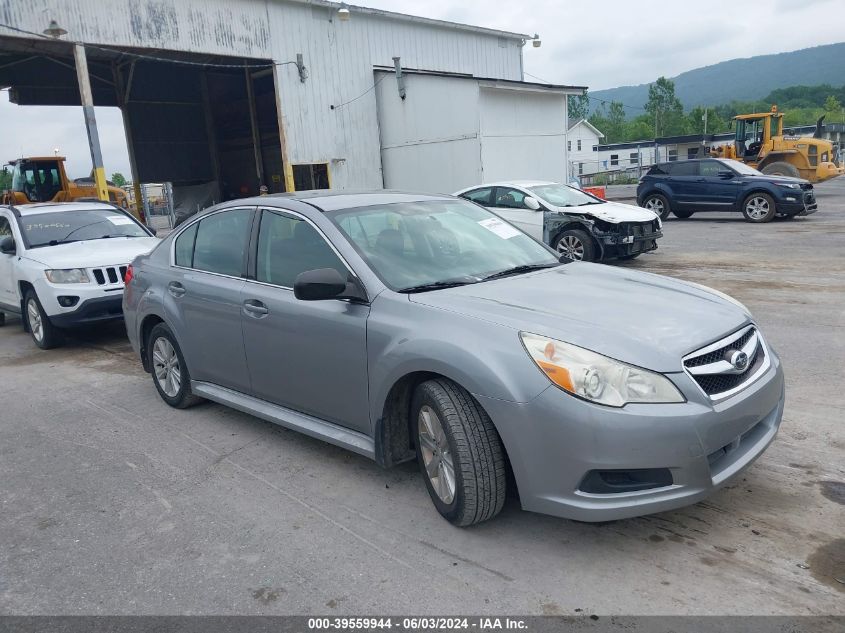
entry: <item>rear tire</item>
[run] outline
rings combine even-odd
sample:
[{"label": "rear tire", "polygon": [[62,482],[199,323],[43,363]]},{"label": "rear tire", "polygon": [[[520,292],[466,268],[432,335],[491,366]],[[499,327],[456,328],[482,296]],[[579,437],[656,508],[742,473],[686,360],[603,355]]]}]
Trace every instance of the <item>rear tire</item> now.
[{"label": "rear tire", "polygon": [[63,340],[63,336],[60,330],[54,326],[44,311],[42,306],[34,290],[30,288],[25,294],[24,305],[24,314],[23,316],[26,320],[27,329],[30,333],[36,345],[40,348],[46,350],[55,348],[62,344]]},{"label": "rear tire", "polygon": [[596,260],[596,251],[594,243],[591,237],[585,231],[578,229],[568,229],[559,234],[555,243],[555,248],[558,254],[573,261],[579,261],[592,262]]},{"label": "rear tire", "polygon": [[766,166],[761,172],[767,175],[775,175],[799,178],[801,177],[798,169],[791,164],[783,161],[777,161]]},{"label": "rear tire", "polygon": [[694,212],[692,211],[687,211],[675,210],[671,212],[674,216],[680,219],[686,219],[692,216]]},{"label": "rear tire", "polygon": [[155,387],[161,397],[169,406],[180,409],[189,408],[202,400],[190,392],[190,376],[180,348],[170,328],[162,322],[152,328],[146,346],[148,357],[148,363]]},{"label": "rear tire", "polygon": [[769,222],[776,216],[776,206],[772,197],[765,193],[757,192],[749,195],[742,203],[742,213],[746,220],[753,223],[764,223]]},{"label": "rear tire", "polygon": [[500,438],[488,415],[467,391],[447,380],[437,379],[422,383],[415,389],[411,409],[411,429],[416,445],[417,458],[433,503],[440,514],[454,525],[464,527],[493,518],[502,510],[506,496],[506,462]]},{"label": "rear tire", "polygon": [[641,206],[655,213],[662,220],[666,220],[668,217],[671,209],[667,198],[660,194],[653,193],[644,198]]}]

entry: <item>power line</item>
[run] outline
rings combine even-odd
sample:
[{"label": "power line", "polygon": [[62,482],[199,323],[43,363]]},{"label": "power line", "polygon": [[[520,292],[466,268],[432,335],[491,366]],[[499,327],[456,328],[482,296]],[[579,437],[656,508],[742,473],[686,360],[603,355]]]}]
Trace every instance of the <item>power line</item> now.
[{"label": "power line", "polygon": [[349,104],[363,97],[373,90],[374,90],[376,86],[390,75],[385,74],[378,80],[369,88],[364,92],[356,97],[347,101],[337,105],[331,105],[329,109],[336,110]]},{"label": "power line", "polygon": [[[123,56],[144,60],[185,65],[197,67],[208,67],[230,69],[266,69],[274,66],[297,65],[296,61],[277,62],[273,61],[256,64],[226,64],[210,62],[201,62],[160,57],[155,55],[118,50],[87,43],[83,43],[86,49],[92,49],[110,53],[117,53]],[[12,31],[50,41],[63,41],[38,33],[5,24],[0,24],[0,28],[4,28]]]}]

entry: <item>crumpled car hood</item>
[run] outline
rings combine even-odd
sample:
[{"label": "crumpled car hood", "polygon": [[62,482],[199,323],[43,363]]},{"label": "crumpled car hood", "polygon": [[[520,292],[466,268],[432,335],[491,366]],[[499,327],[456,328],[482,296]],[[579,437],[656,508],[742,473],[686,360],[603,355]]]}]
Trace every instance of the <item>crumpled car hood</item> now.
[{"label": "crumpled car hood", "polygon": [[602,220],[613,223],[630,222],[645,222],[652,221],[657,217],[655,213],[646,209],[636,206],[614,202],[607,202],[602,204],[593,204],[577,207],[554,207],[558,212],[569,214],[590,215]]},{"label": "crumpled car hood", "polygon": [[682,357],[735,331],[750,321],[750,316],[737,305],[711,292],[668,277],[597,264],[576,262],[534,273],[436,291],[410,295],[412,301],[507,326],[519,331],[526,331],[559,339],[634,365],[661,372],[682,372]]}]

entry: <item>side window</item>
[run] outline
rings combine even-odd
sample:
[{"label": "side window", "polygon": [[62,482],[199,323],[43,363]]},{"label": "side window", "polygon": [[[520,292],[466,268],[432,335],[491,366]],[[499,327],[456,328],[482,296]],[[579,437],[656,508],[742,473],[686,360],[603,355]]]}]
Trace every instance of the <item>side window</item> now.
[{"label": "side window", "polygon": [[518,190],[504,187],[498,187],[496,190],[496,195],[494,207],[499,208],[507,208],[526,209],[524,202],[525,194]]},{"label": "side window", "polygon": [[257,280],[289,288],[293,287],[295,278],[301,273],[309,270],[325,268],[335,268],[345,279],[349,274],[348,270],[320,233],[305,220],[264,209],[262,214],[258,240],[257,273]]},{"label": "side window", "polygon": [[196,233],[192,267],[199,270],[234,276],[242,276],[245,253],[247,246],[252,214],[251,209],[234,209],[211,215],[199,222]]},{"label": "side window", "polygon": [[175,253],[175,265],[189,268],[193,266],[194,245],[199,223],[195,223],[190,227],[182,232],[176,240],[174,249]]},{"label": "side window", "polygon": [[704,161],[700,163],[700,175],[704,177],[717,177],[720,171],[724,168],[722,164],[717,161]]},{"label": "side window", "polygon": [[478,189],[463,194],[462,197],[482,205],[485,206],[491,206],[492,193],[493,189],[489,187]]},{"label": "side window", "polygon": [[14,235],[12,233],[10,224],[7,218],[1,215],[0,216],[0,238]]}]

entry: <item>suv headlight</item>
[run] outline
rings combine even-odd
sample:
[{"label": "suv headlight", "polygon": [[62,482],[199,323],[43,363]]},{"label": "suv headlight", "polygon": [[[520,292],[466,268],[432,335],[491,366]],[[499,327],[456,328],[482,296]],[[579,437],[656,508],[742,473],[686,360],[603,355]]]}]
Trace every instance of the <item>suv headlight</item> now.
[{"label": "suv headlight", "polygon": [[685,398],[669,379],[661,374],[623,363],[580,347],[550,338],[521,331],[520,336],[526,350],[536,364],[556,386],[574,395],[599,404],[616,407],[621,407],[628,403],[676,403],[685,402]]},{"label": "suv headlight", "polygon": [[82,283],[88,283],[89,279],[85,270],[77,268],[72,269],[59,269],[45,270],[45,275],[50,282],[59,284]]},{"label": "suv headlight", "polygon": [[794,189],[800,189],[802,185],[795,183],[778,183],[778,185],[785,188]]}]

